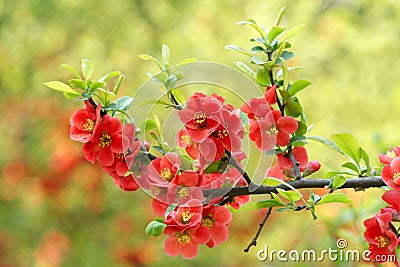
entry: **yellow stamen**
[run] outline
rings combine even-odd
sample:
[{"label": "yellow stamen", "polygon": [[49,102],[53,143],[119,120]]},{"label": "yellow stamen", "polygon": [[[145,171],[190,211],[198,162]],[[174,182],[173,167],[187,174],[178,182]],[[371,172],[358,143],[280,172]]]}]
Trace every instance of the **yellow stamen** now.
[{"label": "yellow stamen", "polygon": [[189,222],[193,215],[191,212],[187,211],[185,212],[183,212],[181,216],[181,222],[183,223],[187,223]]},{"label": "yellow stamen", "polygon": [[378,248],[388,247],[390,244],[391,243],[389,238],[385,238],[381,236],[377,236],[376,238],[375,236],[375,239],[378,243]]},{"label": "yellow stamen", "polygon": [[204,128],[206,125],[206,121],[207,117],[205,113],[203,112],[196,112],[193,117],[194,121],[194,124],[199,128]]},{"label": "yellow stamen", "polygon": [[193,144],[192,143],[192,141],[189,135],[183,135],[180,137],[182,142],[183,142],[187,145]]},{"label": "yellow stamen", "polygon": [[228,136],[228,134],[227,130],[223,129],[224,130],[218,130],[214,132],[213,131],[213,135],[214,137],[222,139]]},{"label": "yellow stamen", "polygon": [[266,130],[266,133],[270,136],[277,136],[279,134],[279,130],[275,125]]},{"label": "yellow stamen", "polygon": [[164,180],[171,181],[173,179],[174,175],[172,174],[170,169],[166,167],[165,167],[161,170],[160,174],[161,176]]},{"label": "yellow stamen", "polygon": [[188,189],[186,188],[181,188],[183,189],[179,190],[178,195],[179,198],[181,199],[185,198],[189,196]]},{"label": "yellow stamen", "polygon": [[179,235],[178,238],[177,237],[179,243],[183,245],[186,245],[190,243],[191,239],[190,235],[188,233],[184,232],[184,233]]},{"label": "yellow stamen", "polygon": [[398,157],[397,156],[396,151],[392,148],[388,150],[386,154],[388,156],[392,158]]},{"label": "yellow stamen", "polygon": [[83,126],[84,128],[84,130],[92,132],[94,129],[94,122],[90,119],[86,119],[86,120]]},{"label": "yellow stamen", "polygon": [[110,135],[106,133],[104,134],[100,137],[99,146],[103,148],[108,146],[111,145],[112,141],[112,139]]},{"label": "yellow stamen", "polygon": [[207,227],[208,229],[212,229],[211,228],[214,224],[214,220],[210,217],[212,216],[208,216],[204,218],[203,218],[201,222],[203,226]]}]

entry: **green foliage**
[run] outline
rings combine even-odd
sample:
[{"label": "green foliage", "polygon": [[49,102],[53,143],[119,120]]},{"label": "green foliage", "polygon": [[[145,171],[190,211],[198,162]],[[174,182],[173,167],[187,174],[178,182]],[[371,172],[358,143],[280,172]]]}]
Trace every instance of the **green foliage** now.
[{"label": "green foliage", "polygon": [[145,234],[147,235],[158,236],[162,234],[166,226],[162,219],[158,219],[156,218],[147,225],[145,229]]}]

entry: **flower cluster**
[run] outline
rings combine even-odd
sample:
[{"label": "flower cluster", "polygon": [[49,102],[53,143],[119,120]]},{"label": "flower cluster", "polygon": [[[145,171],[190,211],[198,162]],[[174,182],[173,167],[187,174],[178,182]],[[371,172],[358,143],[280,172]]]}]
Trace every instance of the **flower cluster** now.
[{"label": "flower cluster", "polygon": [[[256,98],[251,98],[248,103],[242,104],[241,111],[247,114],[249,121],[249,137],[260,151],[267,152],[275,148],[286,147],[290,144],[291,135],[295,133],[298,128],[298,121],[294,118],[290,116],[283,116],[283,112],[274,108],[277,104],[276,84],[273,86],[267,86],[264,97]],[[277,154],[277,160],[278,164],[266,170],[266,176],[275,177],[285,181],[296,177],[295,168],[302,172],[302,177],[306,177],[320,169],[320,163],[315,160],[308,163],[308,157],[306,149],[302,146],[298,146],[291,149]],[[297,166],[295,167],[288,153],[292,154]]]},{"label": "flower cluster", "polygon": [[[400,222],[400,178],[400,147],[390,148],[389,149],[386,154],[379,155],[380,162],[385,165],[382,171],[382,179],[390,189],[383,194],[382,198],[389,206],[381,209],[375,216],[364,221],[364,225],[366,229],[364,236],[369,245],[369,249],[371,252],[370,259],[376,262],[383,262],[388,260],[389,256],[396,257],[395,251],[400,241],[399,234],[392,222]],[[398,264],[397,257],[396,259],[396,264]]]},{"label": "flower cluster", "polygon": [[102,112],[102,107],[100,104],[96,105],[85,100],[85,106],[73,114],[70,119],[70,139],[83,143],[83,155],[89,162],[94,163],[97,161],[105,172],[113,178],[116,185],[127,191],[134,191],[139,188],[132,175],[128,173],[128,163],[133,161],[133,159],[140,149],[140,142],[135,139],[135,127],[131,124],[126,124],[122,125],[121,120],[115,117],[112,117]]}]

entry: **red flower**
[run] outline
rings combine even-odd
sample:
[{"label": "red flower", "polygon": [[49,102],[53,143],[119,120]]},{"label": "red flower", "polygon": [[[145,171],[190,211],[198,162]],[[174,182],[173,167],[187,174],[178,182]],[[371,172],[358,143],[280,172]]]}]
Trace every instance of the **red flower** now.
[{"label": "red flower", "polygon": [[390,164],[393,159],[400,156],[400,148],[399,146],[395,148],[391,147],[388,150],[385,154],[380,154],[379,157],[381,163],[384,164]]},{"label": "red flower", "polygon": [[184,148],[189,156],[193,159],[197,159],[200,157],[199,144],[194,142],[190,137],[186,129],[187,128],[183,128],[177,132],[177,142],[179,147]]},{"label": "red flower", "polygon": [[386,191],[382,196],[382,199],[386,202],[398,212],[400,212],[400,191],[396,190],[388,190],[390,191]]},{"label": "red flower", "polygon": [[249,120],[256,120],[265,118],[270,111],[273,110],[265,98],[251,98],[248,103],[244,103],[241,107],[240,110],[248,115]]},{"label": "red flower", "polygon": [[135,127],[131,124],[124,124],[122,133],[125,139],[129,141],[129,146],[123,148],[125,152],[121,153],[114,153],[114,159],[115,159],[113,164],[109,166],[103,166],[103,170],[111,176],[114,180],[115,184],[121,188],[126,191],[134,191],[139,188],[132,175],[125,175],[129,172],[129,167],[133,162],[134,158],[140,150],[140,141],[135,141]]},{"label": "red flower", "polygon": [[390,164],[385,166],[382,171],[382,180],[390,187],[396,190],[400,190],[400,157],[397,157],[390,162]]},{"label": "red flower", "polygon": [[209,230],[205,227],[201,225],[196,226],[182,229],[181,227],[175,226],[167,226],[164,231],[168,236],[164,243],[164,249],[167,255],[172,256],[182,255],[183,258],[190,259],[194,258],[198,253],[198,244],[206,244],[210,240],[211,234]]},{"label": "red flower", "polygon": [[201,201],[196,199],[192,199],[182,205],[179,205],[176,211],[175,210],[170,212],[167,216],[167,218],[165,222],[167,225],[176,225],[184,227],[190,227],[195,226],[201,223],[203,207]]},{"label": "red flower", "polygon": [[[84,144],[83,148],[83,152],[86,159],[92,163],[97,159],[102,166],[109,166],[114,163],[115,155],[123,152],[123,139],[127,139],[122,137],[122,126],[121,121],[117,118],[106,115],[103,118],[102,122],[97,124],[94,132],[93,137],[90,142]],[[124,143],[128,143],[128,140],[125,140]]]},{"label": "red flower", "polygon": [[205,139],[220,125],[221,119],[221,113],[222,103],[217,99],[213,97],[198,94],[193,96],[188,100],[186,104],[186,108],[179,111],[178,112],[180,119],[184,124],[186,128],[188,134],[193,141],[197,143],[201,143]]},{"label": "red flower", "polygon": [[71,116],[70,121],[70,138],[75,141],[78,141],[83,143],[87,143],[92,139],[93,135],[96,125],[100,121],[100,117],[101,105],[99,104],[95,110],[93,105],[86,101],[84,108],[77,111]]},{"label": "red flower", "polygon": [[290,134],[294,133],[297,129],[298,125],[297,121],[293,117],[287,116],[281,117],[281,112],[277,110],[273,110],[267,114],[265,118],[254,121],[250,123],[249,136],[251,140],[255,142],[258,149],[262,151],[268,151],[272,149],[275,145],[275,143],[280,146],[285,146],[289,144],[290,138]]},{"label": "red flower", "polygon": [[174,179],[176,174],[179,169],[180,163],[181,163],[179,157],[176,153],[167,153],[164,157],[153,160],[147,169],[148,174],[148,178],[153,185],[165,187]]},{"label": "red flower", "polygon": [[196,187],[201,185],[202,181],[202,177],[199,171],[187,170],[182,171],[182,173],[178,174],[177,174],[175,179],[173,179],[173,183],[177,185],[191,187]]},{"label": "red flower", "polygon": [[229,235],[228,228],[230,226],[232,219],[232,215],[228,208],[224,206],[209,206],[203,210],[203,217],[201,221],[202,225],[209,229],[211,236],[210,240],[207,244],[208,247],[212,247],[217,246],[224,242],[228,239]]},{"label": "red flower", "polygon": [[371,252],[370,259],[374,261],[381,262],[383,258],[382,255],[395,255],[395,250],[397,246],[397,239],[395,233],[390,229],[389,225],[392,215],[389,213],[385,213],[383,214],[379,214],[372,218],[366,220],[364,223],[366,230],[364,233],[364,237],[369,244],[369,249]]},{"label": "red flower", "polygon": [[272,85],[274,86],[267,86],[266,90],[266,94],[265,92],[264,97],[269,104],[272,105],[276,103],[277,101],[276,88],[276,84]]}]

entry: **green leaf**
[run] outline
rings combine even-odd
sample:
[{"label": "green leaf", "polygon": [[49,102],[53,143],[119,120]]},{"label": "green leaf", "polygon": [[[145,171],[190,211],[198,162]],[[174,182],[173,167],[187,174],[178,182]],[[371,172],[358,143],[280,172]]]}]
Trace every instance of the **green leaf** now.
[{"label": "green leaf", "polygon": [[250,63],[256,64],[259,65],[263,65],[269,63],[265,61],[264,61],[259,58],[255,56],[253,56],[250,61]]},{"label": "green leaf", "polygon": [[[66,98],[71,99],[80,98],[83,96],[79,93],[69,93],[65,92],[63,93]],[[86,99],[84,98],[80,99],[82,100]]]},{"label": "green leaf", "polygon": [[361,157],[365,164],[367,168],[367,175],[369,175],[372,169],[372,168],[370,164],[369,157],[365,150],[360,147],[360,149]]},{"label": "green leaf", "polygon": [[299,92],[304,89],[308,86],[311,85],[311,82],[307,80],[297,80],[297,81],[293,83],[289,89],[289,92],[291,96],[293,96]]},{"label": "green leaf", "polygon": [[285,111],[288,113],[286,114],[293,117],[297,117],[301,115],[302,115],[303,111],[301,104],[297,101],[293,100],[290,96],[287,100],[285,107]]},{"label": "green leaf", "polygon": [[175,87],[175,85],[177,81],[177,77],[174,75],[170,75],[165,83],[166,90],[168,91]]},{"label": "green leaf", "polygon": [[267,200],[262,200],[255,203],[255,209],[265,208],[272,207],[283,206],[280,202],[274,199],[269,199]]},{"label": "green leaf", "polygon": [[91,82],[90,88],[92,92],[99,88],[103,88],[106,84],[105,82],[101,82],[97,81],[92,83]]},{"label": "green leaf", "polygon": [[226,44],[225,49],[239,52],[240,53],[244,54],[251,57],[252,56],[250,52],[239,47],[235,45],[227,45]]},{"label": "green leaf", "polygon": [[85,80],[89,80],[91,77],[93,73],[93,65],[91,61],[87,59],[82,59],[82,72],[85,79]]},{"label": "green leaf", "polygon": [[267,45],[267,43],[265,39],[261,38],[251,38],[250,41],[253,42],[257,42],[261,44]]},{"label": "green leaf", "polygon": [[127,96],[123,96],[114,101],[115,105],[116,103],[116,108],[120,110],[122,110],[126,112],[128,110],[134,99],[134,98]]},{"label": "green leaf", "polygon": [[146,226],[145,230],[145,234],[147,235],[158,236],[162,234],[166,226],[166,224],[157,220],[153,220]]},{"label": "green leaf", "polygon": [[347,156],[353,160],[354,160],[357,165],[359,164],[361,159],[361,155],[360,146],[358,142],[351,134],[347,133],[344,133],[340,134],[336,134],[331,136],[331,137],[333,141]]},{"label": "green leaf", "polygon": [[250,19],[249,19],[245,21],[240,21],[235,24],[240,25],[248,25],[255,29],[255,30],[259,32],[260,35],[264,38],[265,38],[265,34],[266,34],[265,30],[263,29],[259,26],[257,24],[254,20]]},{"label": "green leaf", "polygon": [[152,130],[157,129],[157,125],[155,121],[152,119],[148,119],[142,123],[141,131],[148,131]]},{"label": "green leaf", "polygon": [[251,48],[251,52],[256,52],[254,53],[261,52],[265,52],[264,48],[260,46],[255,46]]},{"label": "green leaf", "polygon": [[269,73],[267,69],[266,68],[262,68],[257,70],[256,79],[257,83],[263,86],[269,86],[271,83],[269,76]]},{"label": "green leaf", "polygon": [[164,149],[160,146],[156,146],[158,145],[154,146],[153,145],[153,149],[154,149],[163,155],[165,155],[165,153]]},{"label": "green leaf", "polygon": [[277,187],[277,191],[281,194],[280,195],[288,200],[293,203],[301,199],[304,196],[298,191],[286,191],[282,189],[278,188]]},{"label": "green leaf", "polygon": [[158,60],[151,56],[146,54],[139,54],[138,57],[143,60],[148,61],[152,61],[162,70],[163,68],[159,62]]},{"label": "green leaf", "polygon": [[71,66],[66,64],[62,64],[59,66],[71,72],[77,79],[81,79],[81,77],[78,72],[79,71],[74,70],[76,69]]},{"label": "green leaf", "polygon": [[100,82],[106,82],[106,81],[115,77],[117,77],[121,75],[121,72],[119,71],[114,71],[112,72],[107,74],[103,76],[99,79],[97,80]]},{"label": "green leaf", "polygon": [[159,134],[160,135],[161,135],[162,129],[161,123],[159,117],[156,115],[152,115],[152,119],[154,120],[156,127],[157,131]]},{"label": "green leaf", "polygon": [[347,168],[356,172],[357,174],[359,171],[359,170],[358,166],[351,162],[347,162],[341,165],[341,166],[345,168]]},{"label": "green leaf", "polygon": [[338,189],[339,188],[345,184],[346,182],[346,178],[344,176],[340,175],[335,175],[337,176],[334,176],[332,180],[331,185],[330,187],[334,190]]},{"label": "green leaf", "polygon": [[283,6],[280,10],[276,19],[275,24],[277,26],[279,25],[286,10],[286,6]]},{"label": "green leaf", "polygon": [[282,57],[278,58],[280,59],[282,65],[283,77],[282,75],[283,81],[283,86],[284,90],[286,90],[288,86],[289,80],[289,74],[287,64],[284,58]]},{"label": "green leaf", "polygon": [[263,180],[262,184],[268,186],[277,186],[283,183],[283,181],[273,177],[267,177]]},{"label": "green leaf", "polygon": [[163,44],[162,47],[162,60],[163,64],[169,64],[170,56],[170,51],[169,47],[165,44]]},{"label": "green leaf", "polygon": [[287,206],[279,197],[277,194],[272,192],[271,194],[272,198],[282,205],[283,206]]},{"label": "green leaf", "polygon": [[239,70],[248,75],[252,77],[256,77],[256,73],[249,67],[244,63],[242,62],[235,62],[234,64]]},{"label": "green leaf", "polygon": [[279,26],[274,26],[269,30],[268,37],[269,43],[272,43],[275,38],[284,31],[284,28]]},{"label": "green leaf", "polygon": [[123,74],[121,74],[118,79],[114,87],[113,91],[115,95],[117,95],[123,80],[124,80],[124,76],[125,77]]},{"label": "green leaf", "polygon": [[299,135],[301,136],[307,133],[307,124],[302,120],[300,121],[298,121],[298,127],[295,133],[295,135]]},{"label": "green leaf", "polygon": [[196,62],[197,60],[197,58],[189,58],[187,59],[186,59],[173,66],[172,67],[172,72],[174,72],[180,68],[190,63]]},{"label": "green leaf", "polygon": [[292,28],[287,31],[286,32],[282,37],[281,43],[282,42],[283,42],[289,39],[294,36],[304,28],[305,24],[301,24],[299,25],[298,25]]},{"label": "green leaf", "polygon": [[276,62],[280,59],[279,58],[282,54],[285,48],[286,44],[285,42],[281,44],[277,52],[276,53],[274,61]]},{"label": "green leaf", "polygon": [[297,143],[307,144],[307,140],[305,136],[299,135],[295,135],[290,139],[289,146],[290,144],[293,145]]},{"label": "green leaf", "polygon": [[307,136],[307,138],[318,142],[330,148],[331,148],[344,155],[345,153],[337,146],[330,140],[326,138],[319,136]]},{"label": "green leaf", "polygon": [[80,94],[79,92],[73,89],[68,85],[59,81],[51,81],[49,82],[43,83],[43,84],[51,89],[66,93],[73,94]]},{"label": "green leaf", "polygon": [[353,175],[354,177],[354,173],[350,171],[332,171],[325,173],[323,176],[324,179],[329,179],[334,177],[339,174],[348,175]]},{"label": "green leaf", "polygon": [[347,195],[343,193],[329,193],[331,194],[327,194],[321,197],[321,200],[315,205],[320,205],[322,204],[335,202],[344,203],[350,203],[351,201]]},{"label": "green leaf", "polygon": [[87,82],[80,79],[71,79],[68,81],[71,87],[74,88],[79,88],[83,90],[86,90],[87,88]]}]

